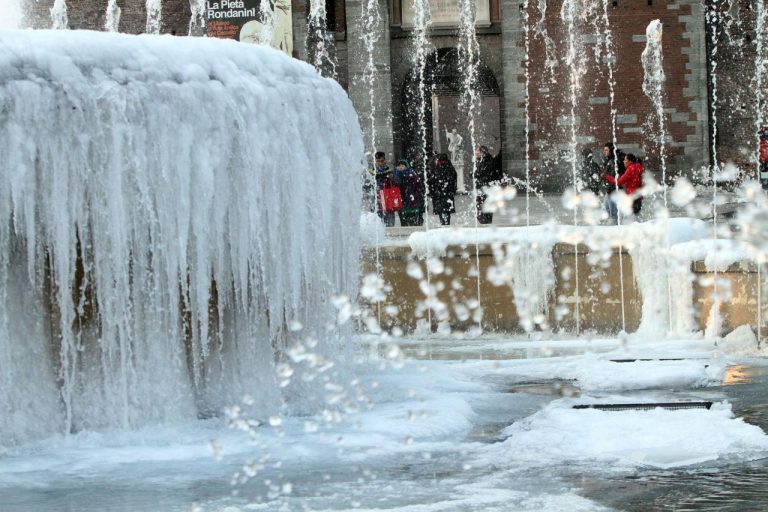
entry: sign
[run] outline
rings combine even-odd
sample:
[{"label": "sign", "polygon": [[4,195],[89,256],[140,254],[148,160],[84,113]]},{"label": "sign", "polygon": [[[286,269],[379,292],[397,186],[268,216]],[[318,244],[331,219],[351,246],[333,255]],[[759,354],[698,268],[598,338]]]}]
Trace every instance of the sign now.
[{"label": "sign", "polygon": [[[459,25],[460,17],[460,8],[461,4],[460,0],[429,0],[432,23],[432,27],[455,27]],[[490,11],[489,0],[475,0],[476,10],[475,26],[486,27],[490,25]],[[416,15],[414,9],[414,0],[401,0],[402,12],[402,28],[411,30],[414,26]]]},{"label": "sign", "polygon": [[[209,37],[232,39],[247,43],[259,44],[265,29],[264,20],[265,16],[261,11],[261,0],[206,0],[206,32]],[[293,50],[292,39],[292,13],[290,0],[262,0],[266,2],[274,18],[274,26],[270,46],[291,55]]]}]

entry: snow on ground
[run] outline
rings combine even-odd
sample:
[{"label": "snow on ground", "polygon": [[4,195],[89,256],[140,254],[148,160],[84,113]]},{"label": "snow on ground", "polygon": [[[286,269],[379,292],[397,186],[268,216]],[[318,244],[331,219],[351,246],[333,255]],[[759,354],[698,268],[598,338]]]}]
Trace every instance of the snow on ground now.
[{"label": "snow on ground", "polygon": [[[554,402],[530,418],[514,424],[503,432],[510,437],[502,444],[503,449],[514,455],[520,463],[524,460],[539,464],[552,462],[563,463],[570,461],[594,461],[607,462],[617,466],[635,466],[676,467],[716,460],[722,458],[733,460],[768,456],[768,437],[760,428],[733,417],[730,404],[714,404],[710,410],[703,409],[630,411],[577,410],[571,407],[576,401],[568,398]],[[604,397],[603,401],[610,401],[610,397]]]}]

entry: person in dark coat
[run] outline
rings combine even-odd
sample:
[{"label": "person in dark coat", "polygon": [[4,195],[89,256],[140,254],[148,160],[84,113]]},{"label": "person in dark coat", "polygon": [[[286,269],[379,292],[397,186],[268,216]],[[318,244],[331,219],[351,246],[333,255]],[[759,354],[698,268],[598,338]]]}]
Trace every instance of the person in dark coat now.
[{"label": "person in dark coat", "polygon": [[474,153],[475,159],[475,176],[477,219],[480,224],[488,224],[492,223],[493,213],[483,213],[483,205],[487,198],[484,188],[500,184],[502,177],[501,168],[491,154],[486,146],[477,146]]},{"label": "person in dark coat", "polygon": [[403,204],[402,210],[399,213],[401,226],[421,226],[423,223],[425,186],[424,185],[423,176],[412,168],[407,160],[399,160],[394,172],[394,181],[400,188]]},{"label": "person in dark coat", "polygon": [[615,180],[624,173],[624,154],[621,150],[617,150],[612,142],[607,142],[603,148],[603,155],[604,159],[600,175],[599,186],[599,196],[602,197],[604,207],[608,214],[611,223],[616,225],[618,217],[618,207],[610,194],[616,190]]},{"label": "person in dark coat", "polygon": [[378,196],[382,189],[393,184],[393,170],[387,165],[384,152],[379,151],[375,153],[374,168],[374,172],[376,183],[376,192],[375,209],[377,213],[387,227],[391,227],[395,225],[395,212],[383,212],[379,203]]},{"label": "person in dark coat", "polygon": [[430,170],[428,175],[429,195],[432,200],[433,212],[439,216],[442,225],[450,225],[450,219],[451,213],[455,213],[455,195],[457,191],[457,172],[445,153],[441,153],[437,155],[434,168]]},{"label": "person in dark coat", "polygon": [[591,191],[596,195],[599,195],[601,186],[600,179],[601,170],[599,165],[593,160],[593,153],[591,148],[584,148],[582,151],[581,178],[584,188]]}]

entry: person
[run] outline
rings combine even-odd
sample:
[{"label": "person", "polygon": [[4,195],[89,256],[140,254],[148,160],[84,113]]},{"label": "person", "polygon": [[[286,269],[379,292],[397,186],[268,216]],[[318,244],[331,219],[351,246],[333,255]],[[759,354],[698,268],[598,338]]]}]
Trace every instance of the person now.
[{"label": "person", "polygon": [[393,172],[386,163],[385,152],[379,151],[374,154],[374,171],[376,183],[376,200],[374,203],[375,210],[386,226],[391,227],[395,225],[395,212],[384,212],[378,199],[380,193],[385,187],[393,184]]},{"label": "person", "polygon": [[474,153],[475,163],[475,175],[476,197],[477,219],[480,224],[491,224],[493,217],[493,213],[483,213],[483,206],[488,196],[483,189],[490,186],[499,184],[502,181],[501,168],[496,166],[495,160],[486,146],[477,146]]},{"label": "person", "polygon": [[424,200],[425,189],[422,175],[414,170],[406,159],[398,160],[394,173],[394,181],[400,188],[403,204],[402,210],[398,212],[401,226],[420,226],[423,224]]},{"label": "person", "polygon": [[428,178],[429,194],[432,200],[433,212],[439,216],[442,225],[450,225],[450,219],[451,213],[455,213],[455,195],[457,191],[457,174],[455,169],[448,157],[444,152],[437,155],[434,168],[429,171]]},{"label": "person", "polygon": [[584,188],[591,191],[596,195],[600,195],[600,168],[593,158],[593,153],[591,148],[584,148],[582,152],[581,177]]},{"label": "person", "polygon": [[618,221],[618,208],[610,193],[616,190],[615,181],[616,175],[620,176],[624,173],[623,156],[623,152],[616,149],[612,142],[607,142],[603,148],[603,163],[600,174],[598,196],[603,197],[603,205],[608,214],[610,221],[615,225]]},{"label": "person", "polygon": [[607,176],[607,180],[610,184],[615,185],[624,189],[627,195],[634,198],[633,203],[633,213],[636,217],[640,213],[642,205],[642,196],[639,196],[639,191],[643,185],[643,177],[644,169],[642,164],[638,163],[638,159],[632,154],[625,154],[624,159],[625,172],[617,179],[614,179],[613,176]]}]

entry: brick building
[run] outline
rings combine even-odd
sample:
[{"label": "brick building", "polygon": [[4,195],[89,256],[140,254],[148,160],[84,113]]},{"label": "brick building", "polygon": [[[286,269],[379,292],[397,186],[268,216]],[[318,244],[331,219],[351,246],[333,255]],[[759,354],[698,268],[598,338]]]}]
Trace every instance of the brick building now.
[{"label": "brick building", "polygon": [[[640,56],[646,45],[645,27],[656,18],[663,24],[664,116],[667,165],[670,176],[684,174],[704,181],[713,155],[720,161],[734,160],[750,173],[759,90],[755,91],[755,1],[746,0],[656,0],[558,0],[515,2],[500,0],[477,0],[477,40],[480,50],[477,87],[482,105],[475,113],[477,124],[475,141],[502,153],[506,173],[523,179],[527,163],[531,180],[542,190],[558,190],[571,183],[571,155],[573,146],[598,148],[613,137],[611,107],[615,113],[615,134],[620,148],[646,158],[647,167],[660,178],[658,125],[653,106],[642,90],[644,74]],[[337,79],[347,91],[358,112],[368,145],[385,151],[394,158],[412,156],[421,146],[417,136],[419,120],[415,76],[413,15],[410,0],[326,0],[326,39],[329,43]],[[466,130],[466,112],[461,105],[461,62],[455,10],[458,0],[432,0],[433,18],[440,20],[429,30],[431,49],[427,59],[427,103],[425,107],[428,151],[446,151],[446,130],[456,128],[464,140],[466,169],[470,169],[470,135]],[[105,25],[106,1],[68,0],[69,28],[102,30]],[[307,37],[309,1],[292,0],[293,57],[312,61],[313,35]],[[163,0],[161,32],[184,35],[189,32],[190,4],[183,0]],[[120,32],[141,33],[146,27],[145,0],[120,0]],[[26,25],[38,28],[49,27],[53,0],[26,0]],[[370,25],[362,9],[378,2],[379,17],[373,20],[372,68],[366,69],[369,54],[364,36]],[[611,101],[609,76],[612,70],[614,95]],[[563,14],[575,6],[572,17]]]}]

